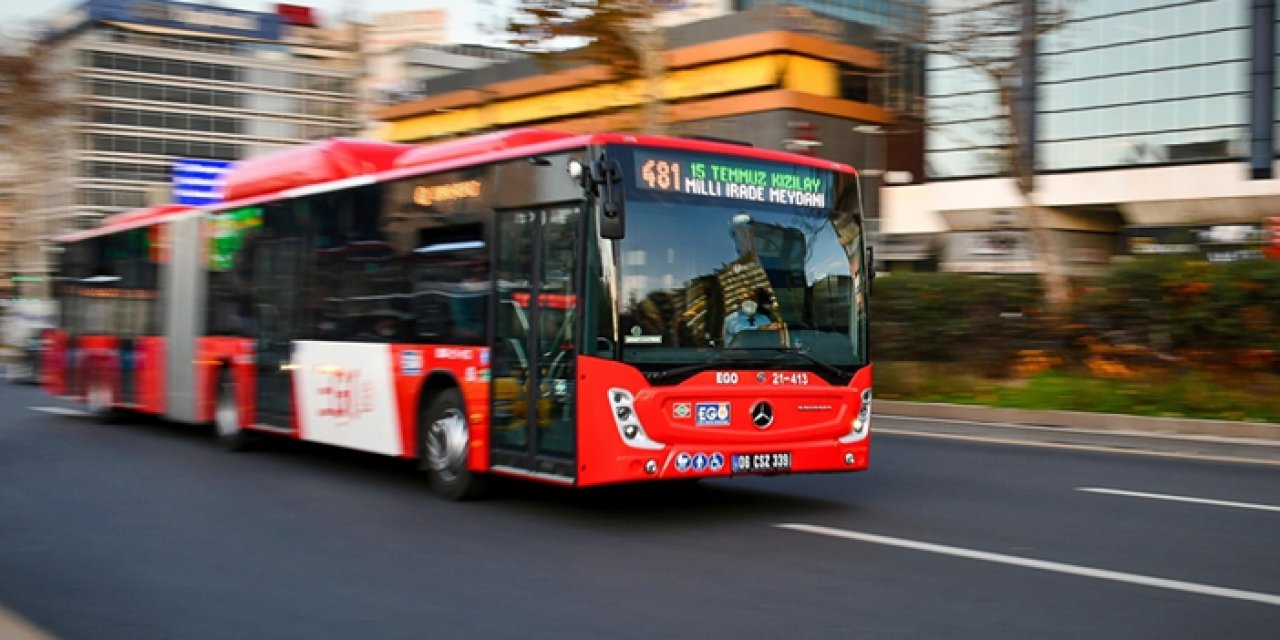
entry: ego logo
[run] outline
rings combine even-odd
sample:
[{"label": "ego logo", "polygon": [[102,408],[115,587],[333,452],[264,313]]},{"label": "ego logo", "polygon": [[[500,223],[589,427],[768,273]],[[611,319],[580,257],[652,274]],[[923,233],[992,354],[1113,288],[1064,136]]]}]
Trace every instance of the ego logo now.
[{"label": "ego logo", "polygon": [[318,414],[322,418],[332,418],[341,426],[358,419],[364,414],[372,411],[372,385],[361,377],[359,370],[350,370],[336,369],[327,373],[325,382],[316,392],[323,398]]},{"label": "ego logo", "polygon": [[730,424],[730,404],[727,402],[698,402],[695,407],[695,420],[697,426],[726,426]]}]

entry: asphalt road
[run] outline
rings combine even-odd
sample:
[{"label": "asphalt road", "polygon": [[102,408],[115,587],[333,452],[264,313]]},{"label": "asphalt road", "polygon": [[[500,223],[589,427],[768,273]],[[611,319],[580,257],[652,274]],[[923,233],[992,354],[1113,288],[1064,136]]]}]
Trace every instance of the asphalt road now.
[{"label": "asphalt road", "polygon": [[70,639],[224,638],[1097,638],[1276,638],[1280,618],[1280,467],[890,434],[875,435],[871,470],[862,474],[716,480],[693,486],[651,486],[582,492],[512,483],[484,502],[457,504],[435,498],[410,465],[378,457],[283,442],[246,454],[223,453],[198,428],[135,421],[110,425],[29,408],[64,406],[30,387],[0,384],[0,631],[27,622],[51,636]]}]

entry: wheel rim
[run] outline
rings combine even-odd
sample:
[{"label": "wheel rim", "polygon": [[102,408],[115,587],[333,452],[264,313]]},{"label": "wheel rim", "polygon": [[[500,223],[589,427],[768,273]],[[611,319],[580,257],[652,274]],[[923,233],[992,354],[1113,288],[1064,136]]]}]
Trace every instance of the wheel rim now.
[{"label": "wheel rim", "polygon": [[240,432],[238,409],[235,400],[232,385],[228,382],[223,382],[220,387],[215,414],[215,425],[219,436],[233,436]]},{"label": "wheel rim", "polygon": [[464,463],[468,433],[468,426],[464,415],[459,409],[451,408],[444,411],[440,417],[431,423],[426,441],[427,457],[431,468],[447,481],[452,481],[457,475]]},{"label": "wheel rim", "polygon": [[109,407],[111,399],[111,392],[104,383],[96,382],[91,385],[87,395],[86,402],[91,413],[99,413],[104,411]]}]

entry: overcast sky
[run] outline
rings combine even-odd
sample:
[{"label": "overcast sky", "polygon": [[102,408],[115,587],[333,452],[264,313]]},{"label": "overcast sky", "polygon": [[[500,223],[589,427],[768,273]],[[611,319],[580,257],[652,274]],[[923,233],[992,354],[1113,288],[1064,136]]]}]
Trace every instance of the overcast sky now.
[{"label": "overcast sky", "polygon": [[[510,0],[294,0],[285,3],[316,7],[324,21],[330,21],[341,15],[344,7],[355,7],[363,17],[378,12],[434,8],[447,8],[449,12],[449,37],[453,42],[491,43],[495,39],[486,32],[486,24],[498,11],[498,7],[510,4]],[[52,18],[82,3],[81,0],[53,0],[49,2],[34,2],[27,0],[0,0],[0,23],[9,24],[21,20],[43,20]],[[207,4],[254,11],[272,11],[276,2],[265,0],[221,0],[215,1],[192,2],[196,4]]]}]

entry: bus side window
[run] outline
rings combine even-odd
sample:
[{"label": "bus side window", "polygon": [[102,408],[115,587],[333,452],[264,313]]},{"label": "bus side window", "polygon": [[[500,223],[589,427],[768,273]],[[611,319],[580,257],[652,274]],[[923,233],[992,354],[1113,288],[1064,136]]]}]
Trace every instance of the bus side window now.
[{"label": "bus side window", "polygon": [[483,227],[479,223],[419,229],[416,246],[413,250],[412,295],[418,339],[426,342],[477,345],[486,343],[490,286],[487,243],[483,240]]}]

